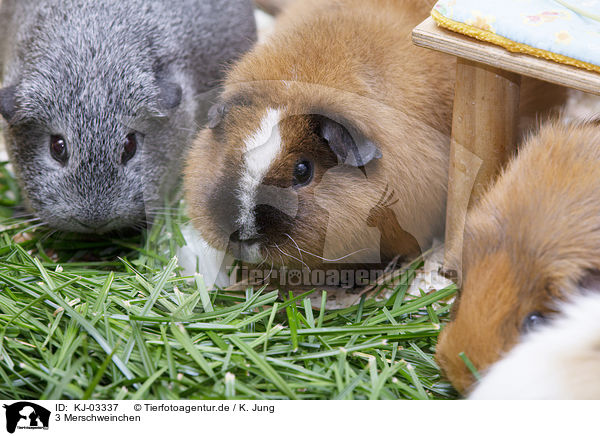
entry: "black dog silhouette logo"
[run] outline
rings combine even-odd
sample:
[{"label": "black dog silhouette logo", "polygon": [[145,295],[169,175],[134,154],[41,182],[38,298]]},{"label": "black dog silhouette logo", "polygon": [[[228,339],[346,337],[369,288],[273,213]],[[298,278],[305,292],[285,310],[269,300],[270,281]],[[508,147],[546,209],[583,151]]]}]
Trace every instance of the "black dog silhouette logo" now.
[{"label": "black dog silhouette logo", "polygon": [[31,402],[22,401],[9,405],[2,405],[6,410],[6,428],[9,433],[14,433],[17,428],[22,429],[48,429],[50,416],[51,412],[43,407]]}]

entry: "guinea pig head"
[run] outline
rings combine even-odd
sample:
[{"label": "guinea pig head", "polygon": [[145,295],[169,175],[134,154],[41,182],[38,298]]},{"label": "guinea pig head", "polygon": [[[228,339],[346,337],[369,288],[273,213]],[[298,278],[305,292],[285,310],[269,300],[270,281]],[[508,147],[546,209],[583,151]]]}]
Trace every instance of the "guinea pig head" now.
[{"label": "guinea pig head", "polygon": [[[159,197],[156,186],[165,175],[172,152],[167,150],[156,156],[149,145],[158,138],[160,144],[172,140],[160,132],[168,131],[168,111],[176,107],[181,99],[181,90],[177,85],[168,83],[161,85],[159,80],[144,74],[130,75],[125,72],[98,72],[96,77],[73,77],[78,74],[65,68],[55,77],[47,77],[41,73],[31,72],[16,85],[0,90],[0,112],[7,122],[7,147],[28,206],[42,222],[54,228],[85,233],[101,233],[138,224],[146,218],[146,200]],[[136,76],[139,80],[127,80]]]},{"label": "guinea pig head", "polygon": [[210,111],[209,128],[203,131],[188,156],[185,177],[186,198],[193,223],[207,242],[216,248],[228,251],[236,257],[251,263],[267,262],[271,264],[310,268],[342,260],[362,264],[380,261],[380,246],[373,247],[373,226],[369,221],[374,206],[386,190],[376,173],[382,154],[377,145],[366,137],[355,125],[342,117],[318,109],[296,110],[283,105],[232,102],[219,104]]},{"label": "guinea pig head", "polygon": [[543,273],[537,274],[523,274],[524,270],[536,271],[536,265],[518,265],[507,251],[496,251],[492,250],[473,263],[466,266],[461,290],[453,307],[453,319],[441,332],[437,346],[436,357],[445,375],[461,393],[467,393],[476,379],[463,359],[462,354],[471,361],[478,372],[484,373],[489,366],[498,360],[518,342],[521,336],[526,334],[543,324],[553,310],[555,302],[561,295],[553,284],[552,277]]}]

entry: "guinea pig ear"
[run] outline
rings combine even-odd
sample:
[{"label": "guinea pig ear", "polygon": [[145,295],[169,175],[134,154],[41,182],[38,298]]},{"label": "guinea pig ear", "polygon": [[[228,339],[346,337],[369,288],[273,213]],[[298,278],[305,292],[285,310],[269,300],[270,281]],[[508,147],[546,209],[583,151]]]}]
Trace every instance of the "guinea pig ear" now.
[{"label": "guinea pig ear", "polygon": [[578,284],[579,288],[590,291],[596,292],[600,292],[600,271],[596,270],[588,270],[584,276],[580,280]]},{"label": "guinea pig ear", "polygon": [[208,118],[207,127],[210,129],[214,129],[219,126],[231,108],[231,104],[227,102],[223,101],[219,101],[210,108],[208,112]]},{"label": "guinea pig ear", "polygon": [[159,94],[159,100],[161,107],[168,110],[173,109],[180,105],[182,98],[182,89],[180,85],[173,82],[168,81],[164,80],[158,80]]},{"label": "guinea pig ear", "polygon": [[322,138],[326,140],[330,148],[338,157],[341,163],[357,167],[362,167],[374,159],[378,159],[382,157],[381,151],[373,142],[366,138],[359,132],[351,131],[340,123],[327,117],[322,117],[319,128],[319,132]]},{"label": "guinea pig ear", "polygon": [[0,113],[4,118],[9,123],[14,116],[16,112],[17,107],[16,102],[16,86],[11,86],[0,89]]}]

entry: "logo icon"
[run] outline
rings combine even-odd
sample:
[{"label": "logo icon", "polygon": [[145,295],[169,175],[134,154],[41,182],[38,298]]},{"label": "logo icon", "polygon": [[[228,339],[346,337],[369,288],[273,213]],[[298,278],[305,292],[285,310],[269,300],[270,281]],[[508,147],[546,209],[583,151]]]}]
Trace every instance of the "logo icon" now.
[{"label": "logo icon", "polygon": [[9,405],[2,405],[6,410],[6,428],[9,433],[14,433],[17,428],[22,429],[48,429],[50,416],[51,412],[43,407],[31,402],[22,401]]}]

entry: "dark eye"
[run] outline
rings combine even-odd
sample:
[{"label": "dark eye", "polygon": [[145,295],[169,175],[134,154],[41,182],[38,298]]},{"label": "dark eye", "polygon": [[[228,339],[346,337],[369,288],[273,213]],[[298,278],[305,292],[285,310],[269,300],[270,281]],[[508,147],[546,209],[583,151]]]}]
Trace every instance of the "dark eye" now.
[{"label": "dark eye", "polygon": [[69,157],[66,142],[63,137],[57,135],[53,135],[50,139],[50,151],[51,155],[55,160],[64,165],[68,160]]},{"label": "dark eye", "polygon": [[527,315],[523,321],[521,328],[521,333],[527,333],[531,331],[535,330],[546,323],[548,319],[544,315],[537,311],[534,311]]},{"label": "dark eye", "polygon": [[311,161],[305,160],[300,160],[295,165],[293,174],[294,180],[294,186],[298,187],[307,185],[312,180],[313,174],[313,165]]},{"label": "dark eye", "polygon": [[137,139],[135,133],[130,133],[127,137],[123,147],[124,147],[121,158],[121,163],[124,165],[133,158],[136,153],[137,149]]}]

